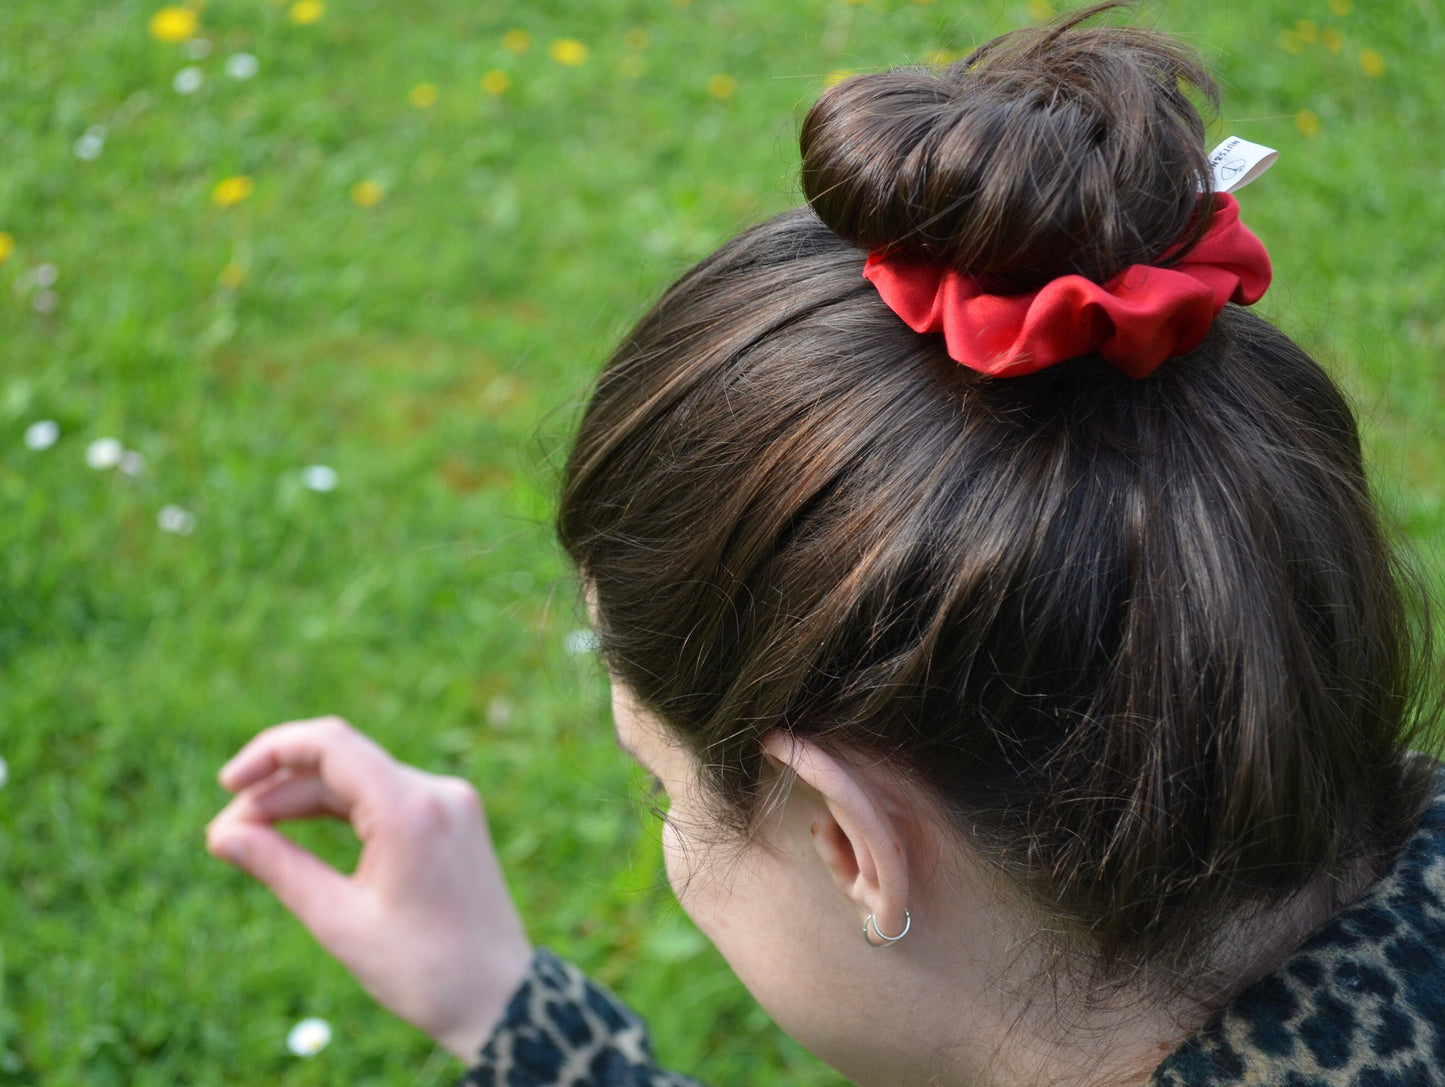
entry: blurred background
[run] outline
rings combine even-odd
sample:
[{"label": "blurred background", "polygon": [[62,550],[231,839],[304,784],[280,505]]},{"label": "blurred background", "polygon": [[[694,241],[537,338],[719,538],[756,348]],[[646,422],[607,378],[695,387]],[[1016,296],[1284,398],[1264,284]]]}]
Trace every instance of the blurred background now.
[{"label": "blurred background", "polygon": [[[663,1061],[715,1084],[836,1085],[840,1081],[776,1032],[672,902],[637,781],[615,749],[584,619],[548,527],[560,455],[590,378],[618,337],[671,279],[743,226],[797,203],[796,129],[823,86],[851,71],[954,58],[991,35],[1054,15],[1045,0],[735,0],[409,0],[209,0],[175,7],[121,0],[3,0],[0,36],[0,1084],[443,1084],[462,1070],[415,1031],[380,1012],[265,892],[203,853],[202,827],[223,802],[214,771],[261,726],[326,712],[345,715],[410,761],[477,782],[534,938],[579,961],[650,1017]],[[1247,221],[1273,250],[1277,284],[1259,308],[1330,366],[1360,407],[1380,498],[1439,591],[1445,487],[1441,353],[1445,346],[1445,154],[1441,134],[1445,19],[1440,0],[1223,0],[1210,4],[1142,3],[1137,20],[1182,34],[1208,56],[1225,86],[1225,131],[1281,149],[1280,165],[1242,196]],[[310,1016],[330,1023],[331,1043],[307,1059],[289,1052],[287,1032]],[[339,829],[318,827],[301,837],[339,865],[354,855]]]}]

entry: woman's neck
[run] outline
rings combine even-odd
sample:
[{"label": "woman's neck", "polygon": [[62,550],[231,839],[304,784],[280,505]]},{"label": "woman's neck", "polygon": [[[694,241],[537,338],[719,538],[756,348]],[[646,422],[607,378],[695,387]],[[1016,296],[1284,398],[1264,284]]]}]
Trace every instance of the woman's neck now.
[{"label": "woman's neck", "polygon": [[902,982],[892,1007],[908,1009],[900,1024],[914,1036],[906,1051],[928,1056],[906,1080],[896,1064],[878,1078],[865,1074],[858,1082],[893,1087],[910,1082],[938,1087],[1134,1087],[1145,1082],[1158,1064],[1252,982],[1278,968],[1305,939],[1361,893],[1377,875],[1377,865],[1361,861],[1342,878],[1322,878],[1283,903],[1249,911],[1223,926],[1214,947],[1189,968],[1148,968],[1106,986],[1080,979],[1082,971],[1061,966],[1063,941],[1021,910],[1004,908],[996,896],[959,895],[956,882],[929,910],[959,907],[956,918],[933,917],[906,962],[915,967],[913,979]]}]

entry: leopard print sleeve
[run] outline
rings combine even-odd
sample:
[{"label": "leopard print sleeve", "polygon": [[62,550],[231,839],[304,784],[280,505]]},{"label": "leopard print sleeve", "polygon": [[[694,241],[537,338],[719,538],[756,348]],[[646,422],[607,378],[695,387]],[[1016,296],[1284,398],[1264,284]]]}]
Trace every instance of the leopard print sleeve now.
[{"label": "leopard print sleeve", "polygon": [[580,970],[540,947],[535,953],[529,974],[510,1002],[499,1025],[459,1087],[702,1087],[695,1081],[660,1069],[655,1063],[644,1023],[614,995],[589,980]]}]

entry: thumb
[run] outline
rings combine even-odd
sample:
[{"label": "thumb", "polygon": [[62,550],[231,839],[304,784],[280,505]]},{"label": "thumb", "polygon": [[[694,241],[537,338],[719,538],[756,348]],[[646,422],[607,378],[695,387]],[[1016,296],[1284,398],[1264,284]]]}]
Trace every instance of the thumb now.
[{"label": "thumb", "polygon": [[283,905],[321,939],[321,930],[344,916],[355,889],[347,878],[273,828],[264,824],[221,821],[207,829],[207,851],[247,873],[269,888]]}]

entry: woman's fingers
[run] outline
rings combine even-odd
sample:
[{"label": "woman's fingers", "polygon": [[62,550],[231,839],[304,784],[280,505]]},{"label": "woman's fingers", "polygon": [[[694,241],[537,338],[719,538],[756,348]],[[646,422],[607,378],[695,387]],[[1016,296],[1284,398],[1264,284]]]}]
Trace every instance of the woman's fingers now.
[{"label": "woman's fingers", "polygon": [[316,720],[293,722],[266,729],[243,747],[219,772],[220,783],[230,791],[236,792],[265,779],[283,769],[317,775],[343,804],[349,806],[382,792],[399,766],[380,746],[338,718],[322,718]]},{"label": "woman's fingers", "polygon": [[[396,762],[382,748],[336,718],[273,726],[248,743],[221,771],[221,783],[236,794],[206,830],[208,849],[263,882],[376,999],[466,1059],[477,1052],[525,974],[532,950],[499,868],[477,791],[458,779],[435,775]],[[286,838],[274,824],[322,815],[348,818],[363,846],[354,874],[344,876]]]},{"label": "woman's fingers", "polygon": [[329,943],[326,929],[332,920],[346,917],[353,906],[356,890],[347,878],[268,825],[234,818],[225,818],[224,813],[212,822],[207,831],[207,848],[214,855],[233,864],[267,886],[276,896],[326,947]]},{"label": "woman's fingers", "polygon": [[344,926],[359,908],[364,892],[353,880],[332,868],[273,828],[276,822],[322,816],[353,820],[368,802],[395,787],[402,769],[382,748],[337,718],[327,718],[275,726],[260,733],[220,770],[221,784],[237,793],[207,828],[207,849],[265,884],[324,944],[330,945],[329,933],[339,924]]},{"label": "woman's fingers", "polygon": [[268,824],[285,821],[322,817],[345,819],[351,814],[347,804],[331,790],[321,778],[313,773],[288,771],[279,772],[260,782],[246,787],[236,794],[217,817]]}]

